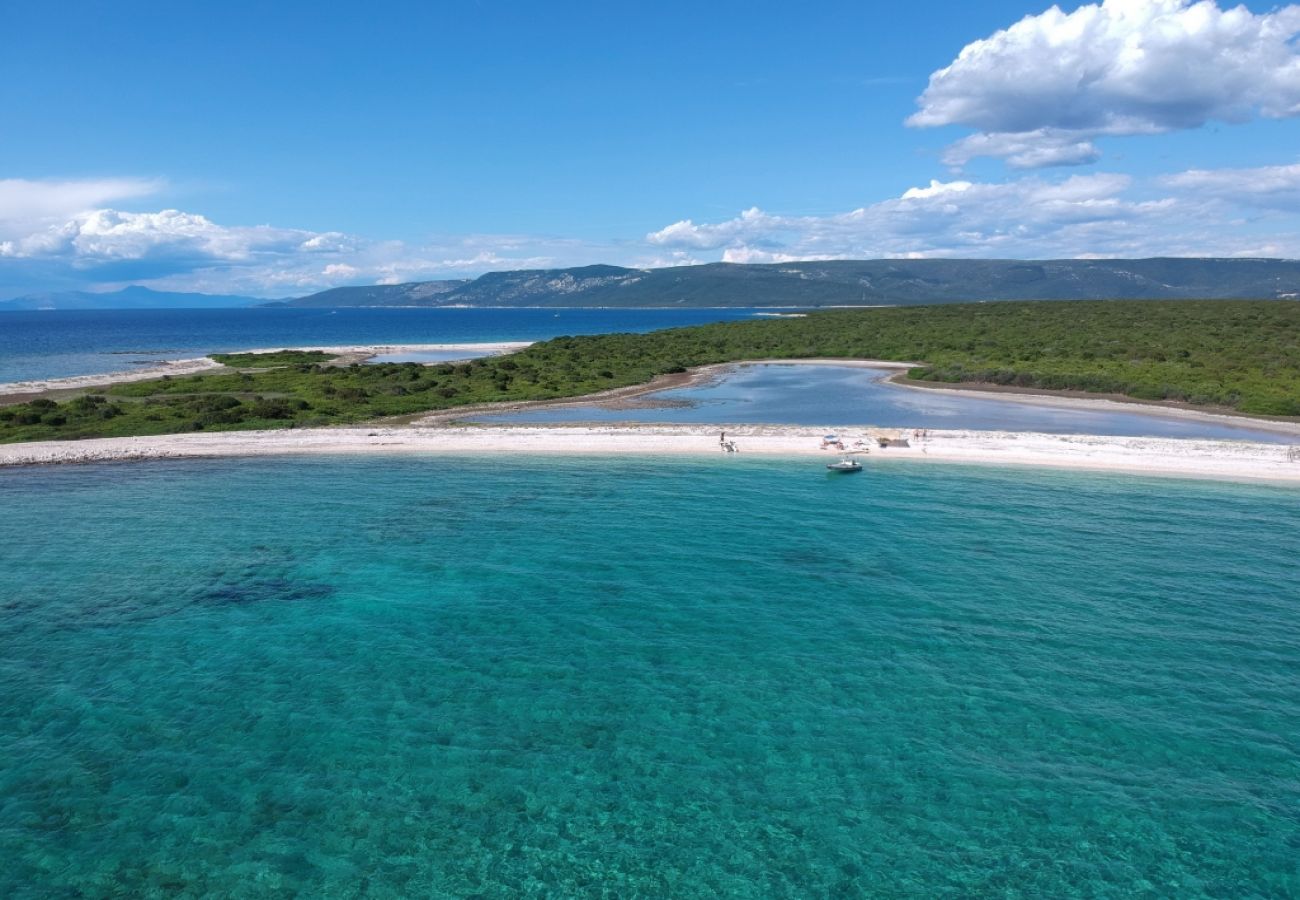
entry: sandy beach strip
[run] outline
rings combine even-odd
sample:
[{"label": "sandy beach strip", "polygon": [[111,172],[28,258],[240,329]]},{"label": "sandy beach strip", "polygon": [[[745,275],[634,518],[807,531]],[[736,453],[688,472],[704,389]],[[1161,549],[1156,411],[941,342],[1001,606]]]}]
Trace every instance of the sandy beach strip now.
[{"label": "sandy beach strip", "polygon": [[436,343],[428,344],[389,344],[281,347],[234,351],[238,353],[272,353],[286,350],[329,353],[344,359],[355,357],[359,361],[381,355],[435,352],[439,353],[466,352],[466,359],[478,356],[487,356],[515,352],[532,345],[531,341],[513,341],[509,342]]},{"label": "sandy beach strip", "polygon": [[[734,367],[753,365],[817,365],[895,370],[892,375],[882,380],[882,385],[906,391],[920,391],[969,399],[973,397],[1042,407],[1102,413],[1121,413],[1234,427],[1245,427],[1300,439],[1300,422],[1279,417],[1256,416],[1228,410],[1198,408],[1190,404],[1171,401],[1158,403],[1115,395],[1092,395],[1084,392],[1012,387],[979,383],[951,383],[916,381],[907,378],[907,371],[924,363],[844,358],[802,358],[798,359],[768,359],[719,364],[690,370],[688,385],[723,377]],[[582,401],[590,398],[576,398],[572,405],[593,405]],[[649,387],[647,394],[667,388]]]},{"label": "sandy beach strip", "polygon": [[1103,413],[1123,413],[1236,427],[1247,427],[1283,435],[1293,435],[1300,439],[1300,423],[1292,419],[1245,414],[1226,409],[1209,409],[1175,401],[1155,402],[1114,395],[1091,395],[1084,392],[1012,387],[979,383],[945,383],[908,380],[904,371],[889,378],[884,382],[890,387],[964,398],[982,398],[1033,406]]},{"label": "sandy beach strip", "polygon": [[[806,459],[812,464],[838,460],[839,451],[821,448],[823,434],[838,433],[850,451],[859,443],[867,452],[859,457],[868,471],[887,467],[894,461],[1010,466],[1031,466],[1247,482],[1254,481],[1300,485],[1300,459],[1292,459],[1287,446],[1247,442],[976,431],[930,431],[924,439],[911,438],[909,447],[879,448],[876,437],[897,435],[899,431],[841,427],[648,425],[644,426],[510,426],[358,427],[207,433],[0,445],[0,466],[79,463],[145,459],[353,454],[471,455],[518,462],[534,455],[603,456],[719,456],[738,459],[754,456]],[[724,429],[739,451],[733,455],[720,450],[719,433]]]},{"label": "sandy beach strip", "polygon": [[[18,395],[39,394],[51,391],[65,391],[110,386],[114,384],[188,375],[223,368],[221,364],[207,357],[165,361],[128,371],[4,383],[0,383],[0,396],[12,399]],[[262,348],[227,351],[233,353],[267,354],[287,350],[321,352],[333,354],[332,362],[344,364],[363,361],[377,355],[434,352],[466,352],[466,358],[514,352],[530,346],[532,342],[479,342],[473,343],[391,344]]]},{"label": "sandy beach strip", "polygon": [[51,391],[63,391],[111,386],[115,384],[155,379],[165,376],[175,377],[194,374],[223,367],[208,357],[197,358],[165,361],[137,369],[95,375],[73,376],[45,379],[0,383],[0,396],[11,400],[15,395],[40,394]]}]

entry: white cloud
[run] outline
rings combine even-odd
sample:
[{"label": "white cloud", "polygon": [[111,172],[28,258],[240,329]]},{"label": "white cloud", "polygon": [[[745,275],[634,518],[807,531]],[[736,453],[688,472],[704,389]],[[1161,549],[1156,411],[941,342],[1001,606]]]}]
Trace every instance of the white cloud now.
[{"label": "white cloud", "polygon": [[225,225],[197,213],[173,209],[130,211],[95,205],[109,201],[147,197],[161,189],[161,181],[124,178],[103,180],[53,181],[0,180],[0,273],[13,285],[42,285],[146,283],[159,288],[252,293],[263,297],[302,293],[346,283],[408,281],[480,273],[492,269],[535,268],[580,260],[591,263],[612,256],[606,249],[579,241],[518,235],[456,236],[415,245],[398,241],[377,241],[336,231],[319,232],[266,225]]},{"label": "white cloud", "polygon": [[156,287],[285,298],[344,284],[387,283],[474,276],[493,270],[554,267],[602,262],[646,268],[709,262],[779,262],[829,258],[1197,256],[1262,255],[1300,257],[1300,163],[1247,169],[1193,170],[1139,181],[1118,173],[1075,174],[1071,177],[1028,175],[992,182],[971,179],[935,180],[855,209],[821,216],[789,216],[753,207],[722,221],[700,222],[685,217],[636,241],[593,242],[535,235],[439,235],[419,242],[381,241],[335,231],[317,232],[264,225],[224,225],[197,213],[170,209],[136,213],[108,208],[78,211],[54,222],[50,212],[85,202],[94,191],[63,201],[24,206],[28,231],[11,215],[0,238],[0,285],[6,294],[68,286],[111,287],[138,282]]},{"label": "white cloud", "polygon": [[1191,195],[1243,206],[1294,212],[1300,212],[1300,164],[1250,168],[1207,170],[1192,170],[1159,179],[1163,185]]},{"label": "white cloud", "polygon": [[637,256],[627,265],[631,268],[650,269],[698,265],[715,261],[700,257],[688,250],[676,249],[666,254],[662,253],[655,253]]},{"label": "white cloud", "polygon": [[[335,243],[347,249],[324,251],[318,245],[308,246],[310,238],[290,243],[281,250],[260,249],[252,259],[242,262],[214,260],[182,272],[162,273],[148,283],[159,288],[246,293],[258,296],[277,297],[300,295],[335,286],[350,284],[394,284],[415,281],[474,276],[490,270],[551,267],[586,262],[602,261],[611,257],[607,250],[572,241],[509,235],[452,237],[416,244],[398,241],[369,241],[354,235]],[[322,267],[322,256],[330,260]]]},{"label": "white cloud", "polygon": [[746,246],[726,248],[722,255],[722,262],[738,264],[764,264],[831,259],[835,256],[791,253],[767,250]]},{"label": "white cloud", "polygon": [[1066,13],[1055,7],[966,46],[951,65],[934,73],[907,124],[918,127],[963,125],[981,132],[950,148],[945,160],[957,166],[978,155],[1003,157],[1020,168],[1091,163],[1099,155],[1090,140],[1096,136],[1158,133],[1201,126],[1210,121],[1237,123],[1259,116],[1279,118],[1300,115],[1300,58],[1295,41],[1300,31],[1300,6],[1290,5],[1258,16],[1242,6],[1222,10],[1214,0],[1107,0]]},{"label": "white cloud", "polygon": [[647,242],[659,246],[687,247],[702,250],[716,249],[741,238],[762,234],[777,224],[777,220],[755,207],[741,213],[739,217],[717,225],[697,225],[690,219],[679,221],[646,236]]},{"label": "white cloud", "polygon": [[55,180],[0,179],[0,238],[11,239],[29,235],[38,230],[63,223],[80,214],[90,212],[107,204],[154,195],[163,188],[164,182],[159,179],[125,178]]},{"label": "white cloud", "polygon": [[970,189],[974,185],[967,181],[956,181],[944,183],[932,179],[928,187],[922,188],[910,188],[902,194],[902,199],[924,199],[954,193],[960,193]]},{"label": "white cloud", "polygon": [[[971,257],[1048,258],[1177,255],[1239,256],[1250,255],[1300,256],[1300,234],[1295,222],[1253,221],[1240,207],[1250,199],[1229,203],[1230,187],[1224,186],[1221,197],[1209,196],[1204,186],[1211,181],[1227,185],[1250,181],[1250,174],[1188,173],[1157,180],[1154,184],[1136,184],[1126,175],[1102,173],[1054,179],[1032,176],[995,183],[933,181],[927,186],[908,189],[901,196],[835,215],[786,217],[751,209],[732,220],[700,225],[686,219],[647,237],[660,246],[713,247],[728,262],[780,262],[801,259],[838,258]],[[1265,184],[1300,183],[1300,173],[1281,166]]]},{"label": "white cloud", "polygon": [[1100,159],[1100,152],[1091,140],[1081,140],[1076,134],[1045,128],[1020,134],[1010,133],[981,133],[968,136],[956,142],[945,150],[942,159],[945,164],[959,168],[974,158],[984,156],[1001,157],[1014,169],[1030,169],[1057,166],[1074,166],[1092,164]]},{"label": "white cloud", "polygon": [[111,209],[100,209],[76,215],[68,221],[41,230],[0,246],[0,255],[15,257],[63,257],[75,265],[85,267],[112,261],[173,257],[236,264],[250,261],[262,254],[287,252],[310,238],[310,232],[259,226],[232,228],[218,225],[201,215],[170,209],[146,213],[125,212]]},{"label": "white cloud", "polygon": [[299,249],[309,252],[343,252],[356,250],[358,246],[356,239],[351,236],[335,231],[314,234],[299,245]]}]

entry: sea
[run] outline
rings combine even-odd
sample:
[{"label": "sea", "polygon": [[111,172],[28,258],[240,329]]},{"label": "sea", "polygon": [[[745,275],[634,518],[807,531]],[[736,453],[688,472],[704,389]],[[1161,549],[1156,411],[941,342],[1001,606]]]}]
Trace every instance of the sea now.
[{"label": "sea", "polygon": [[1052,471],[929,466],[872,459],[863,475],[829,476],[818,461],[750,459],[741,454],[696,459],[444,457],[195,460],[0,469],[0,897],[221,897],[1284,897],[1300,895],[1300,590],[1300,509],[1293,489]]},{"label": "sea", "polygon": [[269,308],[196,310],[0,311],[0,383],[127,371],[165,361],[239,350],[303,346],[534,341],[560,336],[612,332],[643,332],[664,328],[752,318],[760,309],[547,309],[463,308],[379,308],[307,309]]},{"label": "sea", "polygon": [[[1283,897],[1300,895],[1300,590],[1300,507],[1291,488],[1036,470],[927,466],[872,457],[862,475],[829,475],[818,461],[750,459],[743,454],[701,458],[452,456],[213,459],[0,470],[0,896],[644,897],[1071,896]],[[496,342],[747,318],[748,310],[264,310],[0,313],[0,381],[100,373],[221,350],[311,344]],[[849,408],[881,425],[896,412],[914,426],[1168,434],[1160,417],[1077,419],[1056,410],[888,387],[868,369],[753,366],[617,418],[665,421],[812,421]]]}]

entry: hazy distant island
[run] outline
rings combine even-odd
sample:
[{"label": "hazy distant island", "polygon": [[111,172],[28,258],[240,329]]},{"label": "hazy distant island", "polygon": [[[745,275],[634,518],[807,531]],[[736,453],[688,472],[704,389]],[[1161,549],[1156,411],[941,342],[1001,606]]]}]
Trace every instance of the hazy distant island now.
[{"label": "hazy distant island", "polygon": [[81,310],[212,309],[246,308],[264,304],[266,300],[238,295],[220,295],[189,292],[176,292],[158,291],[142,286],[132,286],[120,290],[108,292],[70,291],[35,293],[0,302],[0,311]]},{"label": "hazy distant island", "polygon": [[753,264],[720,263],[652,269],[597,265],[553,269],[492,272],[476,278],[334,288],[302,297],[270,301],[248,297],[166,293],[135,287],[112,293],[73,292],[33,294],[0,303],[0,309],[208,308],[265,305],[288,307],[665,307],[795,307],[915,305],[1002,300],[1161,299],[1294,299],[1300,295],[1300,261],[1283,259],[1155,258],[1079,260],[891,259]]}]

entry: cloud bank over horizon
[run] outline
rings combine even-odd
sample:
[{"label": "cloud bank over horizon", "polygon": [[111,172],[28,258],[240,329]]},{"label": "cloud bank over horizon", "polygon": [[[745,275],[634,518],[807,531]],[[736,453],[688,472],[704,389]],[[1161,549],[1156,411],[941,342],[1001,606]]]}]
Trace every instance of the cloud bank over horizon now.
[{"label": "cloud bank over horizon", "polygon": [[137,282],[160,289],[249,294],[262,297],[294,296],[344,284],[383,283],[474,275],[496,268],[527,268],[562,265],[585,254],[608,252],[604,245],[552,237],[520,235],[461,235],[432,239],[420,245],[342,233],[258,225],[223,225],[201,214],[166,208],[150,211],[131,211],[95,205],[107,201],[147,199],[166,188],[163,180],[122,178],[102,180],[36,181],[0,180],[0,283],[43,285],[112,288]]},{"label": "cloud bank over horizon", "polygon": [[937,180],[855,209],[824,215],[783,215],[753,207],[714,223],[682,219],[632,240],[599,242],[531,235],[475,235],[435,238],[420,244],[265,225],[221,225],[200,214],[171,209],[135,212],[109,208],[70,210],[99,198],[148,199],[163,183],[126,179],[97,182],[0,182],[0,274],[27,266],[51,283],[114,287],[137,282],[161,289],[248,294],[263,297],[293,296],[345,284],[383,283],[474,276],[490,270],[558,267],[602,262],[643,268],[711,262],[766,263],[837,258],[912,258],[935,257],[1066,258],[1171,256],[1300,257],[1300,163],[1254,168],[1185,171],[1143,180],[1119,173],[1022,176],[1001,181]]},{"label": "cloud bank over horizon", "polygon": [[646,236],[649,243],[667,248],[720,252],[722,260],[736,262],[773,262],[836,257],[947,257],[1060,258],[1172,256],[1300,256],[1300,227],[1292,214],[1300,210],[1300,166],[1280,166],[1263,169],[1188,171],[1143,183],[1123,174],[1099,173],[1058,178],[1031,176],[1000,182],[936,181],[889,199],[842,213],[823,216],[779,216],[754,208],[726,221],[699,224],[685,219]]}]

